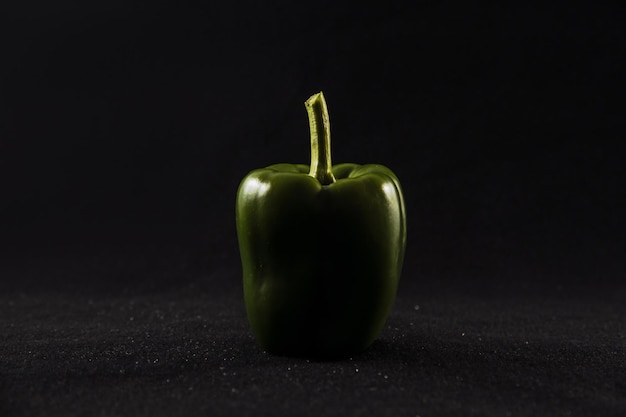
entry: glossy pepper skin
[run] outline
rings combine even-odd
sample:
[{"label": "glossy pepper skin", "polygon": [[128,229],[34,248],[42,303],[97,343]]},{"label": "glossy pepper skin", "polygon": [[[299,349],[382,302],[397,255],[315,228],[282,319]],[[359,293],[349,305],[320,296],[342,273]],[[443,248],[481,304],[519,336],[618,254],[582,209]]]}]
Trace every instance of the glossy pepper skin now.
[{"label": "glossy pepper skin", "polygon": [[346,357],[363,351],[376,339],[382,329],[395,300],[403,259],[406,240],[406,224],[404,203],[399,181],[391,170],[381,165],[330,164],[330,142],[327,112],[322,92],[306,101],[311,127],[312,149],[312,167],[298,164],[278,164],[250,172],[240,184],[236,202],[236,219],[243,274],[244,299],[251,328],[259,344],[270,354],[316,358],[335,358]]}]

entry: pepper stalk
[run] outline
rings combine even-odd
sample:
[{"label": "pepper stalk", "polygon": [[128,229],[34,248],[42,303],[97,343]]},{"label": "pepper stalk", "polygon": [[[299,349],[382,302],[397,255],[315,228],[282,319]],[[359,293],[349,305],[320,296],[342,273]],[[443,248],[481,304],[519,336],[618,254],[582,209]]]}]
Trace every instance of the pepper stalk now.
[{"label": "pepper stalk", "polygon": [[333,184],[336,180],[332,171],[330,136],[330,126],[328,110],[323,93],[320,91],[309,98],[305,103],[306,108],[309,120],[311,145],[311,162],[309,175],[314,177],[323,185]]}]

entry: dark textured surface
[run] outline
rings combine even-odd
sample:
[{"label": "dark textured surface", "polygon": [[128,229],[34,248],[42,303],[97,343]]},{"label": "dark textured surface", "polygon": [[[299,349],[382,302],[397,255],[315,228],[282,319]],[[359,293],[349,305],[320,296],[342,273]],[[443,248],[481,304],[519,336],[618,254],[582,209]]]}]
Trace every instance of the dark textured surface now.
[{"label": "dark textured surface", "polygon": [[[392,0],[371,6],[322,0],[307,8],[288,1],[213,3],[198,7],[106,1],[4,2],[0,11],[0,373],[0,416],[365,415],[414,416],[626,416],[626,288],[625,107],[626,7],[616,4],[547,4],[516,7]],[[330,111],[334,162],[380,163],[393,169],[405,190],[408,222],[407,256],[398,298],[383,334],[365,354],[339,362],[312,362],[267,356],[252,341],[244,313],[234,219],[235,188],[248,171],[275,163],[306,163],[309,155],[305,99],[323,89]]]},{"label": "dark textured surface", "polygon": [[[320,362],[269,356],[256,345],[246,321],[238,267],[191,279],[183,265],[161,263],[161,273],[169,277],[170,285],[157,282],[142,287],[118,284],[114,292],[74,284],[59,288],[6,289],[0,297],[0,325],[5,340],[0,346],[2,372],[0,383],[2,415],[15,416],[115,415],[119,416],[248,415],[357,416],[361,415],[532,416],[544,415],[621,416],[626,412],[626,290],[615,286],[610,288],[545,283],[528,286],[519,275],[517,284],[497,285],[476,289],[471,281],[448,288],[441,284],[421,284],[413,273],[405,274],[396,304],[381,336],[367,351],[348,360]],[[123,271],[109,264],[83,265],[83,269],[111,278]],[[61,275],[77,273],[59,266],[47,273]],[[145,273],[156,277],[156,271],[148,268]]]}]

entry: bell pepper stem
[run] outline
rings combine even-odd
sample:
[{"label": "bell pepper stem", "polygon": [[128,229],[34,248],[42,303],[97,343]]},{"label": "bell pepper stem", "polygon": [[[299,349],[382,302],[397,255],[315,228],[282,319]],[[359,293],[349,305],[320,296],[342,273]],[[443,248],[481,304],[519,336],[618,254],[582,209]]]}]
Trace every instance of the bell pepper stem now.
[{"label": "bell pepper stem", "polygon": [[328,110],[323,93],[319,92],[311,96],[305,103],[306,108],[309,120],[311,147],[311,162],[309,175],[314,177],[323,185],[333,184],[336,180],[333,174],[332,169],[330,139],[330,126]]}]

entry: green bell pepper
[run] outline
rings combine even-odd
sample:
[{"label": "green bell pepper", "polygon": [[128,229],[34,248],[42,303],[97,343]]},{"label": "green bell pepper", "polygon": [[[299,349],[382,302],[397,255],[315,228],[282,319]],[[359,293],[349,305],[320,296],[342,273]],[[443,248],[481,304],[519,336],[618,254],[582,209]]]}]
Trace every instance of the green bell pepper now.
[{"label": "green bell pepper", "polygon": [[243,273],[244,300],[252,332],[263,349],[272,354],[316,358],[346,357],[363,351],[377,338],[384,325],[395,299],[402,266],[406,241],[406,220],[403,196],[398,179],[391,170],[381,165],[331,164],[329,117],[324,97],[322,91],[310,97],[305,103],[309,118],[311,138],[311,165],[291,164],[278,164],[250,172],[239,185],[236,202],[236,222]]}]

